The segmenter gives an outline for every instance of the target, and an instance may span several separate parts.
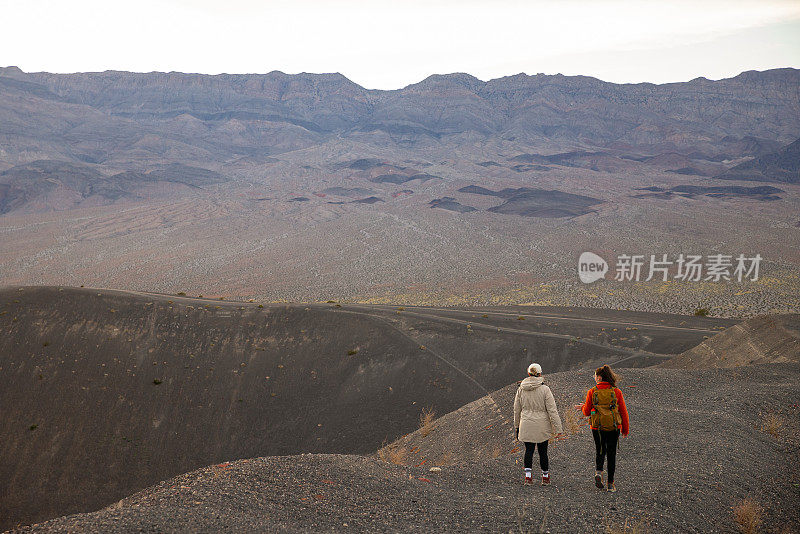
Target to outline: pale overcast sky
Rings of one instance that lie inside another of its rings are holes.
[[[800,67],[800,0],[719,1],[591,0],[533,1],[508,0],[348,1],[319,0],[267,1],[243,0],[0,0],[0,66],[16,65],[26,71],[72,72],[105,70],[260,73],[278,70],[286,72],[339,72],[367,88],[392,89],[414,83],[433,73],[467,72],[485,80],[521,72],[594,76],[612,82],[655,82],[684,81],[700,76],[715,79],[732,76],[742,71],[784,67]]]

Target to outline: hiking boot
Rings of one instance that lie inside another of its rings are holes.
[[[550,485],[550,475],[548,474],[543,474],[542,477],[542,483],[541,483],[543,486]]]
[[[596,473],[595,476],[595,484],[598,489],[603,489],[604,487],[602,480],[602,474],[600,473]]]
[[[608,486],[607,491],[612,493],[617,491],[616,487],[614,483],[609,483]]]

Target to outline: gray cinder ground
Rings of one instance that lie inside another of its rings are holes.
[[[383,532],[397,531],[598,532],[606,528],[638,525],[654,532],[735,532],[732,507],[749,498],[763,506],[764,532],[793,532],[800,528],[797,463],[800,368],[795,364],[772,364],[733,370],[680,371],[657,369],[625,369],[623,387],[631,414],[631,436],[620,445],[616,495],[597,490],[593,483],[593,444],[586,428],[553,444],[551,458],[552,487],[523,486],[519,452],[504,451],[499,457],[442,466],[439,472],[429,472],[429,462],[419,466],[392,465],[374,457],[328,454],[257,458],[211,466],[167,480],[99,511],[61,518],[19,530],[23,532],[204,532],[235,531],[314,532],[323,530]],[[466,410],[443,417],[425,439],[417,435],[413,442],[433,458],[439,449],[458,449],[465,441],[482,439],[477,429],[493,418],[483,407],[472,411]],[[547,376],[563,412],[582,393],[589,379],[584,372],[572,371]],[[503,413],[510,414],[515,383],[492,395]],[[773,435],[761,429],[767,413],[779,414],[786,424]],[[507,447],[508,435],[495,441],[495,445]]]

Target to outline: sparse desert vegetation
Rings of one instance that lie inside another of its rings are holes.
[[[786,423],[785,419],[781,414],[774,411],[769,411],[761,415],[760,430],[765,433],[777,439],[781,437],[781,433],[786,429]]]
[[[391,444],[378,450],[378,455],[381,460],[396,465],[405,465],[408,457],[408,450],[404,447],[395,444]]]
[[[421,432],[423,437],[427,437],[433,429],[433,423],[435,419],[435,411],[431,408],[424,408],[421,413],[419,419],[419,428]]]
[[[760,532],[763,519],[764,509],[759,503],[751,499],[745,499],[733,507],[733,513],[735,521],[739,529],[742,534],[756,534]]]
[[[573,436],[584,430],[588,423],[588,419],[580,412],[576,409],[568,407],[563,415],[563,424],[565,432],[568,436]]]

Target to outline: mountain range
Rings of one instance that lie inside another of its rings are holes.
[[[788,68],[746,72],[728,79],[662,84],[615,84],[584,76],[519,74],[486,81],[462,73],[435,75],[398,90],[367,90],[340,74],[220,74],[103,72],[66,74],[32,73],[0,67],[0,213],[3,236],[0,279],[7,284],[63,283],[299,301],[412,295],[402,302],[443,302],[447,297],[419,300],[418,294],[461,294],[469,286],[468,302],[490,302],[483,295],[534,281],[574,280],[574,258],[592,247],[605,256],[630,252],[650,243],[661,248],[647,254],[693,250],[760,253],[781,269],[773,275],[791,282],[788,288],[760,284],[755,293],[733,289],[729,310],[794,311],[798,293],[787,270],[797,263],[797,193],[800,127],[800,70]],[[703,298],[680,290],[671,305],[661,293],[653,293],[651,304],[664,311],[692,311]],[[610,304],[626,307],[643,303],[641,295],[620,296],[622,290],[609,288]],[[516,302],[553,301],[550,294],[522,297],[516,291],[499,298]],[[595,303],[594,288],[580,302]]]
[[[800,71],[791,68],[747,73],[717,81],[700,78],[684,83],[619,85],[584,76],[518,74],[485,82],[467,74],[434,75],[399,90],[366,90],[340,74],[266,74],[218,75],[116,72],[68,74],[26,73],[14,67],[0,69],[0,125],[3,144],[2,161],[6,165],[30,162],[31,158],[72,160],[117,165],[138,163],[145,156],[213,162],[237,156],[258,157],[316,144],[335,136],[409,144],[448,142],[460,144],[490,138],[534,144],[543,140],[625,150],[630,147],[689,150],[713,157],[761,156],[800,137]]]

